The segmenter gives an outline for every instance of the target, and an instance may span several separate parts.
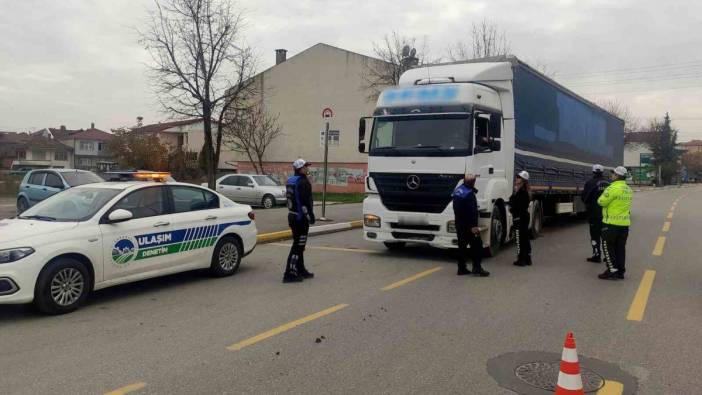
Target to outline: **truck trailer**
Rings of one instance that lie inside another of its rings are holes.
[[[523,169],[529,172],[533,198],[530,208],[532,233],[538,236],[545,216],[579,213],[586,210],[579,198],[582,187],[591,174],[592,164],[600,164],[609,169],[623,164],[623,121],[564,87],[513,56],[504,56],[411,69],[402,74],[398,86],[387,88],[380,95],[372,117],[362,117],[359,126],[359,151],[368,154],[367,196],[363,203],[365,239],[383,243],[390,249],[403,247],[407,242],[422,243],[441,248],[458,247],[450,195],[467,173],[476,174],[482,238],[493,255],[511,237],[512,220],[506,203],[513,189],[514,175]]]

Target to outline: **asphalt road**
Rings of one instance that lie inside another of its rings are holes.
[[[525,351],[560,353],[566,332],[573,330],[581,359],[594,358],[617,366],[637,380],[637,388],[627,387],[623,393],[656,394],[699,394],[702,382],[697,335],[702,325],[700,275],[702,204],[702,187],[636,193],[632,229],[629,239],[627,280],[614,282],[596,279],[603,266],[583,261],[590,251],[585,222],[563,219],[547,227],[543,236],[534,241],[534,267],[513,267],[514,245],[507,246],[497,257],[486,260],[490,278],[456,277],[454,263],[444,251],[411,247],[399,252],[386,252],[382,246],[362,241],[360,229],[312,238],[306,256],[307,265],[318,276],[301,284],[280,283],[286,251],[285,243],[262,245],[243,262],[240,272],[230,278],[212,279],[201,273],[189,273],[98,291],[88,306],[68,316],[43,317],[22,306],[0,306],[0,392],[10,394],[98,394],[118,389],[124,393],[184,394],[189,393],[414,393],[513,394],[500,386],[487,370],[488,361],[506,354]],[[513,377],[513,366],[504,367],[506,374]],[[678,197],[671,219],[666,218]]]

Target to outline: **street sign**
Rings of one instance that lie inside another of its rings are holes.
[[[322,112],[322,118],[325,119],[331,118],[333,117],[333,113],[332,109],[327,107],[328,108],[324,108]]]

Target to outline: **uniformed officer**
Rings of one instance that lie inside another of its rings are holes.
[[[597,201],[602,208],[603,223],[602,234],[602,244],[604,260],[607,266],[605,271],[598,276],[601,279],[615,280],[624,279],[625,265],[626,242],[628,237],[630,222],[630,211],[633,193],[631,189],[626,183],[627,169],[621,166],[614,168],[613,181],[604,191]]]
[[[298,282],[314,277],[314,274],[307,270],[304,263],[304,253],[310,225],[315,223],[315,219],[313,208],[312,188],[307,176],[308,176],[310,164],[303,159],[298,159],[293,162],[293,166],[295,174],[288,179],[286,183],[286,188],[287,206],[289,210],[288,217],[288,222],[292,232],[293,237],[293,241],[287,262],[283,279],[283,283]]]
[[[517,266],[523,266],[532,265],[530,236],[529,225],[530,220],[529,209],[531,194],[529,184],[529,173],[521,170],[515,178],[514,191],[509,200],[509,209],[513,217],[514,225],[516,229],[517,259],[513,264]]]
[[[597,204],[597,200],[610,183],[604,178],[604,169],[602,165],[596,164],[592,166],[593,176],[585,184],[581,195],[581,199],[586,206],[588,218],[592,250],[592,256],[586,259],[589,262],[601,263],[601,241],[602,219],[602,208]]]
[[[455,218],[455,224],[458,241],[458,270],[457,275],[465,275],[472,274],[481,277],[487,277],[490,273],[484,270],[481,265],[482,258],[483,244],[480,234],[480,229],[478,225],[479,213],[476,195],[478,191],[475,188],[476,177],[471,174],[466,174],[463,183],[455,189],[452,195]],[[468,270],[466,264],[467,246],[470,245],[470,253],[473,264],[472,271]]]

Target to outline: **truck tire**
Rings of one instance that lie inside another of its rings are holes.
[[[543,209],[542,205],[539,200],[534,201],[533,219],[531,225],[532,225],[530,230],[532,238],[537,238],[540,234],[542,230],[543,226]]]
[[[505,231],[504,220],[502,217],[502,212],[498,206],[494,206],[491,216],[491,225],[490,230],[488,251],[490,256],[493,257],[497,255],[504,240],[504,233]]]

